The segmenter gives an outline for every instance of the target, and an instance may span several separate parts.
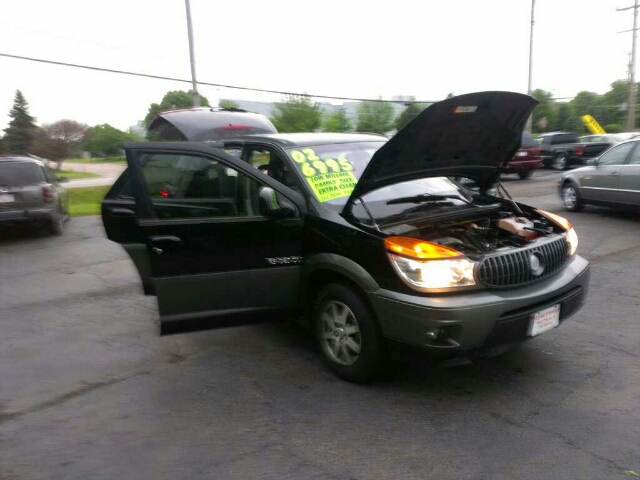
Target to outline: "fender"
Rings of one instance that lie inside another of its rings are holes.
[[[380,287],[370,274],[361,266],[352,260],[344,256],[332,253],[317,253],[305,258],[301,273],[301,278],[302,282],[300,290],[300,295],[301,303],[303,306],[308,292],[308,280],[314,273],[320,270],[335,272],[349,279],[365,292],[376,292]]]

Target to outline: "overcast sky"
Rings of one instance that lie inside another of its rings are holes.
[[[526,91],[531,0],[333,1],[191,0],[198,78],[208,82],[340,96],[368,97],[410,95],[429,100],[444,98],[449,91],[456,94],[486,90]],[[0,52],[189,79],[190,75],[184,0],[19,0],[0,3]],[[603,93],[612,81],[626,78],[631,35],[615,33],[632,27],[632,12],[615,12],[633,0],[536,0],[533,85],[553,92],[556,97],[572,96],[583,89]],[[106,122],[124,130],[143,118],[151,102],[159,102],[166,90],[190,88],[188,84],[95,72],[0,57],[0,128],[6,127],[15,89],[22,89],[39,124],[67,117],[93,125]],[[220,97],[272,101],[279,97],[202,86],[200,90],[214,105]]]

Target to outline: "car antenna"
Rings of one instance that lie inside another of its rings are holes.
[[[518,212],[519,212],[521,216],[525,216],[523,212],[515,201],[511,196],[499,179],[497,181],[498,191],[501,195],[501,196],[504,200],[506,194],[506,199],[510,201]]]

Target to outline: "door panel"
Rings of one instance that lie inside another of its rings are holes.
[[[582,192],[585,199],[601,202],[621,202],[623,197],[620,191],[620,174],[628,156],[635,146],[635,142],[628,142],[612,148],[606,152],[599,158],[596,166],[591,168],[580,177],[582,188]]]
[[[640,163],[638,164],[630,164],[625,166],[621,169],[620,182],[621,195],[622,195],[624,203],[640,206]]]
[[[219,151],[218,155],[186,151],[183,145],[167,151],[138,151],[135,156],[140,167],[136,178],[151,211],[138,222],[142,238],[147,246],[151,275],[158,300],[162,334],[263,321],[270,314],[294,308],[297,300],[300,270],[301,234],[303,223],[301,218],[268,218],[260,215],[258,197],[262,184],[258,179],[262,174],[245,163]],[[274,258],[285,259],[283,263],[271,262]]]

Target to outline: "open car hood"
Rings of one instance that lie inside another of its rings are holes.
[[[375,153],[360,177],[345,207],[345,211],[354,200],[371,191],[393,184],[425,177],[444,176],[457,176],[471,178],[477,181],[482,191],[490,187],[499,175],[500,166],[511,158],[520,146],[523,130],[527,119],[538,102],[530,96],[509,92],[480,92],[454,97],[431,105],[400,131]]]

